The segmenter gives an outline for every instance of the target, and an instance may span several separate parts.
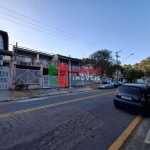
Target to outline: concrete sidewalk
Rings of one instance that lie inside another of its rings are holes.
[[[88,91],[96,89],[98,90],[98,86],[96,85],[92,86],[80,87],[72,87],[71,89],[67,88],[63,88],[47,89],[42,89],[26,90],[15,90],[9,91],[11,90],[6,90],[0,91],[0,100],[1,102],[4,101],[18,100],[32,98],[44,97],[48,96],[59,95],[63,94],[72,93]]]
[[[11,95],[11,91],[9,90],[0,90],[0,101],[9,100],[10,100]]]
[[[120,149],[121,150],[150,150],[150,118],[146,117],[148,118],[143,118],[141,122],[133,132],[124,144]]]

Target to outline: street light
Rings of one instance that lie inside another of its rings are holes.
[[[116,62],[118,66],[118,57],[121,57],[117,54],[123,51],[117,51],[116,54]],[[118,69],[117,71],[117,81],[118,79]]]
[[[122,63],[131,56],[135,54],[133,53],[131,54],[127,57],[127,58],[122,61]],[[126,79],[128,75],[128,71],[129,71],[128,69],[126,73]]]
[[[131,54],[130,54],[127,58],[122,61],[122,63],[128,58],[133,55],[135,54],[133,53]]]

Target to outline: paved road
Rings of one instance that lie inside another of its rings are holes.
[[[113,106],[113,100],[114,94],[116,89],[109,89],[107,90],[100,90],[81,93],[77,93],[46,98],[42,98],[34,101],[30,100],[19,101],[7,103],[1,103],[0,106],[0,150],[66,150],[107,150],[111,145],[127,127],[133,120],[136,116],[134,114],[118,109]],[[14,112],[19,111],[15,114],[10,114],[10,112]],[[21,111],[26,109],[28,111]],[[7,113],[7,115],[2,115]]]

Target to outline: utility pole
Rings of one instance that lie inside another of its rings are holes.
[[[118,57],[121,57],[117,54],[123,51],[117,51],[116,54],[116,62],[118,66]],[[117,81],[118,79],[118,69],[117,71]]]
[[[16,42],[15,51],[14,52],[15,56],[15,60],[17,60],[17,54],[18,42]]]

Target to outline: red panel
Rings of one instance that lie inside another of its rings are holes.
[[[102,74],[102,69],[101,68],[97,68],[96,74],[97,73],[98,74]]]
[[[92,74],[96,74],[96,69],[94,68],[92,68],[91,71]]]
[[[58,63],[58,71],[62,72],[66,72],[67,71],[68,73],[68,64],[64,63]]]
[[[82,75],[84,72],[84,68],[82,67],[81,66],[79,71]]]
[[[79,69],[77,68],[72,68],[72,71],[70,72],[75,73],[79,73]]]
[[[90,69],[89,68],[85,68],[85,73],[88,74],[90,73]]]
[[[62,74],[58,76],[58,86],[61,87],[68,87],[68,76],[64,75],[63,75]]]

